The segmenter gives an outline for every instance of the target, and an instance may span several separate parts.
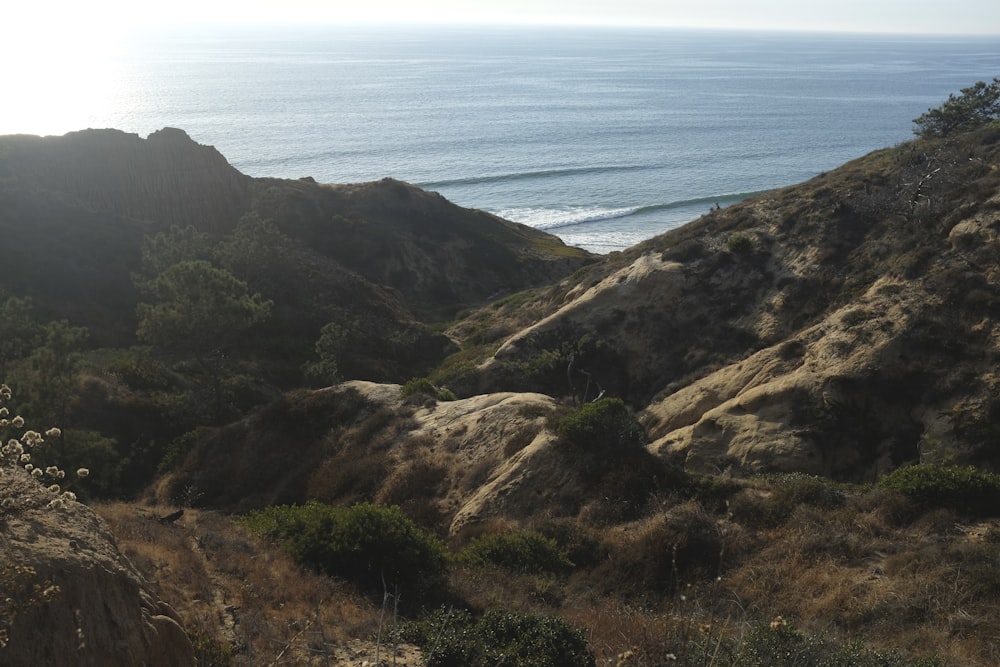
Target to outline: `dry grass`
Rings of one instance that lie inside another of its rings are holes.
[[[980,666],[1000,664],[1000,521],[969,521],[946,509],[921,514],[897,496],[882,490],[832,488],[828,493],[795,479],[749,481],[727,506],[712,500],[709,511],[697,500],[661,497],[641,519],[599,528],[571,519],[518,521],[512,518],[483,522],[452,541],[454,552],[477,535],[521,529],[536,530],[557,540],[577,566],[569,577],[515,575],[490,567],[452,566],[451,584],[454,603],[476,610],[500,608],[561,617],[584,630],[599,664],[656,665],[735,665],[740,642],[754,629],[780,615],[800,632],[844,646],[857,641],[876,649],[896,649],[913,658],[939,657],[947,665]],[[280,655],[290,664],[307,664],[355,639],[370,640],[378,631],[378,610],[345,584],[300,571],[285,555],[250,536],[219,514],[190,511],[175,525],[161,525],[155,518],[168,510],[106,504],[97,509],[112,525],[121,546],[191,627],[206,628],[204,640],[236,648],[234,664],[268,664]],[[432,487],[441,481],[433,466],[417,466],[385,489],[394,499],[419,480]]]
[[[121,549],[149,580],[159,595],[176,609],[196,643],[202,665],[309,665],[343,664],[352,657],[374,660],[380,611],[347,584],[303,570],[283,552],[262,542],[221,514],[188,509],[177,523],[161,524],[157,518],[170,512],[169,508],[147,508],[125,504],[103,504],[94,508],[110,525]],[[409,647],[408,658],[396,664],[413,664],[413,648]],[[382,657],[389,657],[389,647],[381,647]]]

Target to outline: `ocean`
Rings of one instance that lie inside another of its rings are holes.
[[[619,250],[758,192],[802,181],[861,155],[912,138],[912,119],[965,86],[1000,75],[1000,37],[959,37],[721,32],[687,30],[512,27],[354,27],[208,29],[145,35],[102,52],[100,63],[70,67],[44,92],[17,89],[30,75],[7,83],[7,99],[20,101],[0,113],[0,133],[58,134],[88,127],[112,127],[144,135],[166,126],[183,128],[197,142],[214,146],[238,169],[253,176],[312,177],[323,183],[348,183],[394,177],[437,192],[463,206],[478,208],[554,233],[569,243],[602,253]]]

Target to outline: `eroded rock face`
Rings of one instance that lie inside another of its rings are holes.
[[[195,665],[193,647],[170,606],[152,596],[140,574],[117,548],[106,524],[88,506],[68,501],[61,509],[47,507],[53,495],[19,468],[0,469],[0,495],[14,503],[1,516],[0,556],[5,564],[32,568],[37,574],[32,582],[58,587],[58,592],[41,598],[30,591],[32,581],[25,580],[23,590],[18,579],[4,578],[19,598],[19,611],[9,629],[10,643],[0,651],[0,663],[11,667],[47,665],[83,665],[132,667],[142,665],[169,667]],[[27,600],[32,597],[40,598],[32,604]]]

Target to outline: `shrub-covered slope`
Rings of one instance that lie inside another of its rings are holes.
[[[142,238],[148,233],[192,225],[214,243],[235,233],[243,220],[273,225],[288,244],[295,260],[273,268],[278,272],[277,289],[263,296],[281,302],[294,290],[332,291],[336,305],[364,312],[358,301],[372,302],[372,308],[425,321],[446,317],[497,295],[556,280],[588,261],[588,253],[565,246],[553,236],[479,212],[460,208],[439,196],[390,179],[373,183],[338,186],[320,185],[311,180],[253,179],[238,172],[213,148],[195,143],[183,131],[167,128],[144,138],[114,130],[85,130],[60,137],[0,136],[0,235],[4,240],[0,256],[6,268],[0,287],[16,295],[33,297],[54,314],[90,327],[99,341],[128,342],[136,297],[130,276],[140,268]],[[314,309],[333,305],[318,300],[306,304]],[[307,329],[312,343],[318,335],[318,325]],[[296,313],[310,322],[316,313]]]
[[[600,390],[626,398],[643,410],[657,449],[703,471],[737,468],[799,470],[857,480],[919,458],[999,464],[1000,452],[993,446],[997,409],[998,314],[995,297],[1000,273],[1000,132],[995,127],[939,139],[920,140],[870,154],[802,184],[755,197],[608,258],[575,283],[564,283],[558,301],[544,318],[507,338],[483,369],[477,389],[520,389],[591,398]]]

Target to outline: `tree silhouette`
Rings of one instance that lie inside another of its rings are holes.
[[[951,94],[946,102],[938,108],[931,109],[914,120],[916,127],[914,133],[923,138],[940,137],[977,128],[1000,118],[1000,78],[995,77],[990,84],[980,81],[970,87],[962,89],[960,95]]]

